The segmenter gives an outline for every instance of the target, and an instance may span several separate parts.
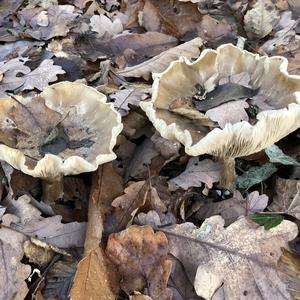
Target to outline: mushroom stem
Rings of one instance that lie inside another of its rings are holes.
[[[233,158],[220,158],[219,161],[221,162],[222,166],[222,168],[220,176],[220,186],[231,190],[235,188],[235,175],[236,177],[235,170],[235,159]]]
[[[63,197],[64,192],[63,185],[63,177],[61,174],[60,176],[53,178],[44,178],[42,181],[43,197],[42,197],[44,202],[49,205],[54,204],[56,200],[57,200]]]

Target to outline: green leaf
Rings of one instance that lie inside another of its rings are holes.
[[[272,214],[255,214],[251,216],[250,219],[255,222],[262,226],[264,226],[265,229],[268,230],[278,225],[283,221],[284,217],[280,215]]]
[[[293,158],[283,153],[283,152],[278,146],[274,144],[267,148],[265,151],[270,160],[270,162],[275,163],[279,163],[285,165],[291,165],[300,166],[300,163],[298,162]]]
[[[236,182],[239,188],[246,189],[246,190],[253,186],[254,185],[259,183],[267,179],[274,173],[278,170],[277,169],[272,163],[269,162],[259,167],[253,167],[240,176],[237,177]]]

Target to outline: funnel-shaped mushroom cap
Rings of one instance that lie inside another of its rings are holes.
[[[62,82],[47,87],[38,97],[27,99],[5,98],[0,101],[0,153],[0,159],[5,161],[25,173],[35,177],[48,178],[64,175],[77,174],[96,170],[99,165],[113,160],[117,156],[112,152],[118,135],[122,131],[121,116],[114,109],[112,104],[106,103],[106,96],[96,90],[81,83]]]
[[[191,62],[182,57],[178,61],[174,61],[163,73],[153,75],[154,81],[152,89],[152,100],[148,102],[142,102],[140,105],[156,128],[164,138],[179,140],[184,145],[186,153],[195,156],[206,153],[221,157],[236,157],[248,155],[259,151],[269,146],[300,127],[300,76],[288,74],[287,69],[288,61],[283,57],[274,57],[260,56],[240,49],[230,44],[220,46],[217,50],[204,50],[196,61]],[[247,72],[250,77],[250,85],[268,98],[274,110],[261,111],[256,117],[257,121],[255,125],[243,121],[233,124],[227,123],[223,129],[217,128],[210,131],[196,120],[192,120],[169,111],[170,104],[176,99],[189,97],[195,94],[197,84],[204,86],[208,92],[213,90],[216,84],[224,77]]]

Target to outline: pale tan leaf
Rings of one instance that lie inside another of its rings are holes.
[[[268,35],[272,30],[274,25],[279,19],[278,12],[275,7],[273,3],[269,0],[259,0],[254,4],[253,8],[248,11],[244,17],[245,29],[249,37],[262,38]]]
[[[227,123],[233,124],[242,121],[248,121],[249,119],[245,109],[249,107],[249,104],[244,100],[239,100],[237,101],[231,101],[218,106],[207,111],[205,115],[207,117],[214,121],[218,122],[221,128],[224,128]]]
[[[190,280],[194,282],[194,286],[198,295],[209,300],[222,285],[224,292],[224,298],[233,300],[248,299],[264,300],[275,299],[292,299],[285,284],[280,277],[277,267],[277,263],[282,253],[282,247],[288,248],[288,242],[295,238],[298,230],[296,224],[285,220],[279,225],[267,231],[262,227],[244,217],[224,229],[224,220],[219,216],[214,216],[205,220],[200,229],[191,223],[185,223],[163,231],[167,234],[171,249],[171,253],[182,262]]]
[[[130,67],[127,67],[123,70],[118,72],[119,75],[127,77],[142,77],[146,79],[146,80],[150,78],[150,73],[158,73],[164,71],[168,66],[170,62],[177,59],[181,56],[184,56],[190,59],[198,57],[201,48],[203,44],[202,38],[195,38],[195,39],[173,48],[163,52],[149,60],[146,61],[138,65]]]
[[[199,158],[195,157],[190,159],[184,172],[178,176],[170,180],[169,182],[171,189],[176,189],[176,187],[180,187],[186,190],[190,187],[198,187],[205,183],[210,189],[214,183],[219,181],[220,173],[220,164],[209,159],[206,159],[199,162]]]

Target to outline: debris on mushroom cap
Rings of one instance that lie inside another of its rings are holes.
[[[99,165],[113,160],[117,156],[112,152],[118,135],[122,129],[121,116],[114,109],[112,104],[106,103],[106,96],[93,88],[80,83],[62,82],[47,87],[38,97],[28,99],[19,97],[9,97],[0,100],[0,158],[25,173],[35,177],[50,178],[62,175],[72,175],[96,170]]]
[[[288,61],[283,57],[269,57],[251,53],[230,44],[220,46],[216,51],[209,49],[204,50],[196,61],[192,62],[183,57],[173,63],[162,73],[153,75],[154,81],[152,89],[152,100],[148,102],[141,102],[140,105],[154,126],[164,138],[175,139],[184,144],[186,153],[193,156],[200,155],[206,153],[221,157],[237,157],[251,154],[259,151],[269,146],[300,127],[300,76],[288,74],[287,69]],[[242,121],[234,124],[227,123],[223,129],[217,128],[210,130],[205,124],[208,120],[198,114],[196,118],[190,118],[191,114],[184,113],[178,114],[169,109],[175,100],[193,96],[196,91],[196,86],[200,84],[208,92],[213,91],[218,82],[226,76],[231,76],[245,72],[250,75],[250,83],[253,89],[258,89],[262,94],[270,99],[273,110],[260,111],[256,116],[257,122],[253,125],[246,121]]]

